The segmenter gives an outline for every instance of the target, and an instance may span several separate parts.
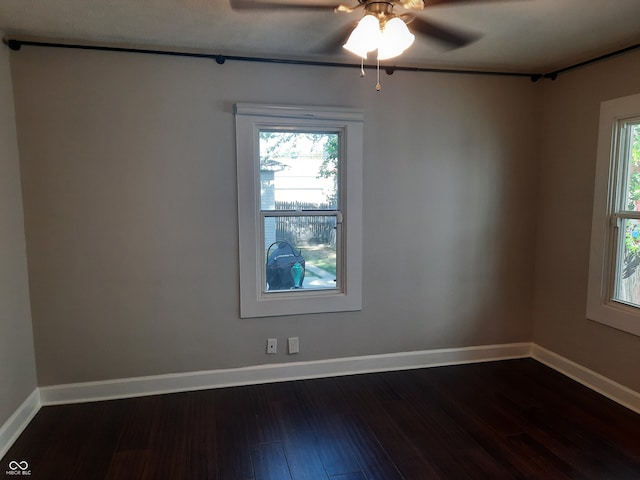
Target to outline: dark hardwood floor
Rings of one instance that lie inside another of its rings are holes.
[[[640,416],[531,359],[516,360],[250,386],[72,405],[43,407],[3,459],[0,474],[7,472],[11,461],[28,461],[32,479],[171,479],[286,480],[515,479],[574,479],[597,480],[640,479]]]

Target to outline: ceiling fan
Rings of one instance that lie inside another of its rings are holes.
[[[384,58],[378,53],[379,60],[390,58],[398,55],[413,43],[413,32],[435,40],[451,49],[463,47],[476,41],[481,35],[438,24],[430,20],[418,17],[416,13],[426,8],[436,6],[506,0],[355,0],[356,5],[342,4],[320,4],[301,1],[297,3],[268,0],[230,0],[231,8],[239,10],[254,9],[280,10],[334,11],[340,13],[350,13],[361,9],[363,14],[356,28],[350,25],[344,31],[338,32],[332,38],[329,46],[332,50],[342,46],[366,59],[365,51],[374,51],[380,43],[382,39],[378,34],[389,30],[389,39],[393,33],[405,38],[401,46],[387,51],[383,48]],[[359,28],[359,38],[352,38]]]
[[[345,4],[338,5],[311,3],[297,0],[302,3],[293,3],[289,0],[283,0],[287,3],[270,0],[229,0],[233,9],[247,9],[329,11],[340,13],[351,13],[359,9],[363,10],[362,16],[355,27],[351,24],[345,30],[336,32],[329,40],[327,50],[333,52],[341,47],[361,58],[361,77],[365,76],[364,61],[368,57],[368,53],[377,50],[377,77],[376,90],[380,92],[380,61],[396,57],[401,54],[414,43],[415,37],[412,31],[435,40],[451,49],[463,47],[476,41],[481,35],[438,24],[433,21],[418,17],[416,13],[426,8],[438,5],[513,0],[354,0],[358,3],[352,6]],[[393,11],[396,6],[400,12]]]

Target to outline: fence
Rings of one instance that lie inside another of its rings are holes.
[[[276,202],[274,210],[300,211],[302,215],[291,217],[275,217],[276,221],[276,239],[288,241],[294,245],[307,244],[322,244],[335,247],[336,219],[335,215],[319,216],[314,216],[304,215],[304,210],[333,210],[335,207],[325,204],[317,204],[298,202]]]
[[[635,305],[640,305],[640,256],[634,253],[625,255],[622,272],[622,277],[619,281],[617,296],[617,299]]]

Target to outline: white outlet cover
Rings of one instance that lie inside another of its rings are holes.
[[[288,353],[291,354],[295,354],[299,353],[299,341],[298,337],[289,337],[288,340]]]

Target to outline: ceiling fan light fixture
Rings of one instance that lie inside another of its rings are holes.
[[[358,24],[352,32],[347,41],[348,42],[342,46],[347,50],[365,59],[367,58],[367,53],[378,48],[382,38],[382,34],[379,20],[375,15],[367,14],[360,20]]]
[[[401,54],[414,43],[415,37],[409,30],[405,22],[400,17],[393,17],[386,22],[381,34],[381,40],[378,47],[378,60],[384,60],[393,58]]]

